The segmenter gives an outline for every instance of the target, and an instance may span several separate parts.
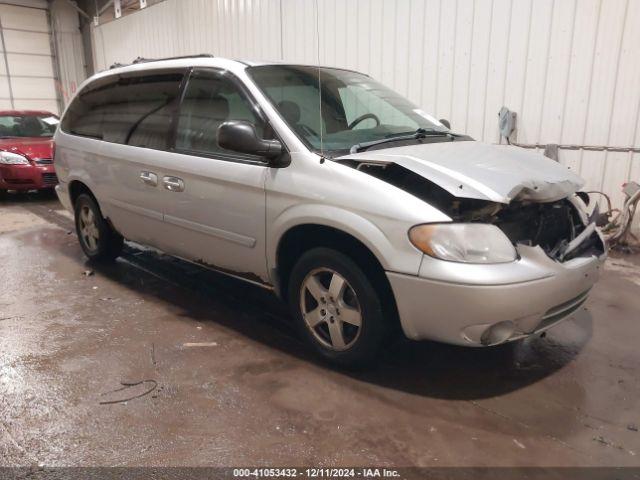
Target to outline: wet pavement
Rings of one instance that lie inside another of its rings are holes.
[[[368,372],[344,372],[327,367],[310,356],[294,334],[284,309],[267,291],[130,244],[115,265],[97,268],[86,263],[72,229],[71,218],[50,195],[19,195],[0,201],[0,465],[92,466],[96,465],[215,466],[245,465],[384,466],[534,466],[640,465],[640,348],[640,257],[611,258],[585,309],[541,337],[492,349],[468,349],[427,342],[397,341],[377,368]]]

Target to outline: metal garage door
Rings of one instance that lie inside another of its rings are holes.
[[[21,109],[44,110],[60,113],[57,99],[51,38],[46,2],[24,2],[15,2],[34,6],[26,6],[10,3],[0,3],[0,109]]]

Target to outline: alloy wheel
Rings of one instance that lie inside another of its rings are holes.
[[[97,251],[100,235],[96,220],[95,215],[92,209],[88,205],[83,205],[80,211],[79,219],[80,233],[83,242],[90,251]]]
[[[328,268],[319,268],[312,271],[307,275],[302,283],[300,295],[300,308],[306,325],[316,339],[327,348],[338,351],[348,350],[358,340],[362,327],[362,311],[355,292],[346,279],[338,273]]]

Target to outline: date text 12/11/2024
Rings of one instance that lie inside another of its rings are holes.
[[[234,478],[334,478],[397,478],[401,476],[397,470],[384,468],[307,468],[303,469],[291,468],[245,468],[241,469],[234,469],[233,474]]]

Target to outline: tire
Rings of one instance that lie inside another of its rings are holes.
[[[7,190],[1,189],[0,190],[0,200],[2,200],[6,198],[7,196]]]
[[[91,261],[100,262],[107,262],[112,261],[120,255],[123,247],[123,237],[115,231],[102,215],[99,207],[95,199],[91,196],[87,194],[81,194],[76,200],[74,207],[76,232],[81,246],[84,253]]]
[[[349,257],[335,250],[327,248],[314,248],[303,254],[293,267],[290,277],[288,289],[290,307],[297,327],[301,335],[306,341],[321,357],[335,365],[352,368],[361,368],[373,364],[379,357],[391,330],[389,321],[385,317],[381,302],[382,297],[359,266]]]

